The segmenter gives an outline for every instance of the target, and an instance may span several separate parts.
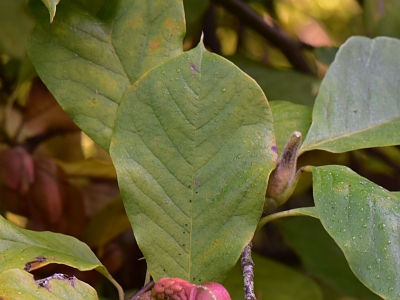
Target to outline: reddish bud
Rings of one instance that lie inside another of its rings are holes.
[[[215,282],[211,282],[200,285],[193,284],[189,282],[179,278],[162,278],[156,282],[152,290],[151,295],[152,299],[169,300],[167,299],[180,300],[231,300],[230,296],[226,289],[220,284]]]

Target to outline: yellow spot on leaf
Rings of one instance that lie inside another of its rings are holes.
[[[133,28],[139,27],[141,26],[143,22],[142,18],[135,18],[129,22],[129,26]]]
[[[177,25],[175,21],[173,19],[169,18],[168,17],[165,21],[165,26],[169,29],[173,30],[177,29]]]

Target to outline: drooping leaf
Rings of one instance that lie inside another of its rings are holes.
[[[400,69],[400,61],[397,56],[400,49],[400,40],[391,38],[381,37],[372,40],[364,37],[351,37],[340,49],[336,56],[335,61],[330,67],[321,85],[313,111],[313,121],[307,136],[301,148],[301,153],[314,149],[320,149],[332,152],[344,152],[362,148],[385,146],[400,144],[400,103],[398,74]]]
[[[196,283],[223,280],[229,270],[236,262],[242,250],[252,237],[262,210],[267,179],[276,162],[276,153],[271,112],[265,96],[255,82],[231,63],[209,52],[200,44],[197,48],[181,55],[152,70],[139,80],[126,95],[120,108],[111,147],[111,156],[115,164],[127,214],[132,224],[138,243],[146,258],[151,275],[157,280],[161,277],[178,277]]]
[[[52,24],[56,13],[56,10],[57,6],[60,1],[61,0],[41,0],[45,5],[47,8],[50,15],[50,24]]]
[[[311,76],[292,70],[283,70],[277,69],[263,65],[261,62],[257,62],[241,55],[226,57],[237,65],[245,72],[257,81],[269,100],[283,100],[312,107],[314,103],[316,93],[319,84],[319,80]]]
[[[101,273],[115,285],[119,291],[121,299],[123,299],[123,293],[122,289],[111,276],[87,245],[72,237],[52,232],[36,232],[20,228],[15,225],[10,223],[0,216],[0,273],[12,269],[17,269],[29,271],[42,267],[48,264],[54,263],[67,265],[78,269],[82,271],[92,270],[94,269]]]
[[[11,269],[0,273],[0,291],[1,299],[5,299],[44,300],[66,300],[70,299],[79,300],[93,300],[98,299],[96,291],[89,285],[81,281],[74,277],[64,276],[62,274],[58,274],[48,279],[48,281],[41,283],[35,281],[32,274],[18,269]]]
[[[359,299],[372,299],[376,300],[380,298],[367,289],[355,276],[350,269],[348,264],[341,250],[327,233],[321,225],[320,221],[309,218],[287,218],[289,219],[279,220],[276,223],[283,234],[287,242],[300,258],[307,273],[320,280],[344,296],[350,296]]]
[[[300,131],[304,139],[307,133],[311,123],[311,115],[312,111],[310,107],[289,102],[285,101],[271,101],[270,104],[273,116],[274,122],[274,127],[276,138],[276,142],[279,153],[282,151],[291,134],[295,131]]]
[[[386,299],[395,299],[399,297],[400,283],[400,235],[400,197],[369,181],[343,166],[312,167],[314,187],[314,199],[319,217],[324,227],[343,251],[348,262],[355,275],[372,291]]]
[[[57,17],[51,27],[47,21],[47,12],[43,4],[36,0],[31,2],[31,9],[37,20],[37,24],[30,40],[29,53],[39,75],[65,111],[70,114],[76,124],[80,127],[96,142],[108,152],[117,110],[120,102],[128,87],[138,79],[145,72],[172,57],[182,52],[182,40],[184,33],[183,7],[181,1],[153,1],[129,0],[107,1],[97,17],[92,16],[86,9],[73,0],[61,1],[57,8]]]
[[[287,300],[291,299],[302,300],[322,300],[322,294],[317,284],[312,280],[306,276],[280,263],[253,253],[252,257],[255,264],[254,271],[254,276],[255,292],[259,300],[260,299]],[[233,300],[244,299],[243,284],[243,275],[239,262],[232,271],[224,283],[224,285],[228,290]]]

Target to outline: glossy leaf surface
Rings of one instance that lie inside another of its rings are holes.
[[[65,280],[51,279],[46,283],[46,286],[41,286],[36,283],[32,274],[18,269],[11,269],[0,273],[0,291],[1,299],[47,300],[66,300],[70,299],[81,300],[93,300],[98,299],[96,291],[89,285],[75,278],[69,278]]]
[[[312,168],[313,172],[314,199],[319,217],[324,227],[343,251],[350,266],[357,277],[368,287],[377,294],[386,299],[395,299],[399,297],[400,283],[400,244],[399,228],[400,214],[400,197],[369,181],[343,166],[326,166],[324,167]]]
[[[120,287],[93,253],[87,245],[72,237],[56,233],[48,232],[36,232],[20,228],[15,225],[10,223],[0,216],[0,273],[8,270],[17,268],[21,270],[31,271],[49,264],[54,263],[67,265],[78,269],[82,271],[96,270],[110,280],[122,292]]]
[[[302,152],[314,149],[320,149],[332,152],[344,152],[362,148],[385,146],[400,144],[400,96],[399,91],[400,87],[399,78],[400,62],[398,55],[400,48],[400,40],[383,37],[376,38],[372,40],[364,37],[351,37],[346,43],[342,45],[322,82],[313,111],[313,122],[301,149]]]
[[[57,8],[57,17],[50,27],[48,23],[48,12],[42,3],[37,0],[31,3],[32,12],[37,20],[37,24],[31,38],[29,50],[30,57],[36,68],[38,74],[66,112],[70,114],[76,124],[80,127],[96,142],[108,151],[118,107],[123,96],[130,85],[151,68],[182,52],[182,40],[184,33],[183,7],[181,1],[153,1],[129,0],[107,1],[97,17],[93,16],[83,7],[74,1],[61,1]]]
[[[146,258],[150,272],[156,280],[164,276],[177,277],[196,283],[223,280],[229,270],[236,262],[243,248],[251,239],[261,214],[267,179],[276,162],[277,157],[271,112],[265,96],[255,82],[230,62],[206,51],[201,44],[196,48],[183,54],[150,71],[131,88],[122,102],[111,146],[111,156],[115,164],[127,214],[132,224],[138,243]]]

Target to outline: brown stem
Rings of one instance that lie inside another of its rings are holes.
[[[252,245],[251,241],[244,249],[242,253],[241,264],[243,272],[244,287],[245,295],[245,300],[257,300],[254,291],[254,273],[253,269],[254,267],[254,263],[251,256]]]
[[[286,57],[293,67],[302,72],[315,75],[307,63],[302,53],[303,48],[312,49],[312,46],[306,44],[292,39],[276,26],[271,26],[266,23],[260,14],[255,11],[248,5],[240,0],[211,0],[220,5],[237,17],[244,23],[257,32],[267,40],[274,46],[278,48]]]
[[[155,284],[153,280],[152,280],[144,286],[136,293],[129,298],[127,299],[130,300],[137,300],[141,296],[152,289],[154,285]]]

